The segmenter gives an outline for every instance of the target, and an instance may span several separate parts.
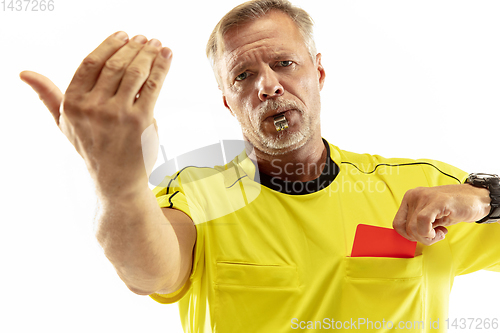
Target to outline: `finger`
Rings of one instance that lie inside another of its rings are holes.
[[[404,197],[400,206],[397,212],[393,221],[393,227],[399,234],[407,239],[408,239],[413,241],[412,236],[408,235],[406,226],[408,221],[407,222],[408,214],[408,204],[406,198],[407,197]]]
[[[417,214],[416,223],[412,227],[413,233],[419,237],[423,237],[431,239],[435,238],[435,232],[432,225],[436,218],[436,214],[433,208],[427,206]]]
[[[161,44],[158,40],[153,39],[144,47],[127,69],[118,89],[117,96],[121,99],[123,99],[132,104],[136,102],[138,93],[140,91],[142,95],[145,91],[144,85],[149,79],[153,72],[155,60],[161,52],[160,50]]]
[[[140,35],[134,37],[107,60],[104,65],[95,85],[92,89],[92,91],[103,97],[111,97],[116,93],[126,70],[141,50],[147,41],[147,37]]]
[[[415,210],[416,209],[411,209],[408,213],[406,225],[406,229],[405,230],[408,236],[408,239],[412,241],[419,241],[418,235],[415,232],[414,226],[416,225],[416,214],[414,214]]]
[[[44,103],[51,113],[55,120],[57,125],[59,125],[59,120],[60,114],[59,109],[63,98],[63,94],[60,90],[51,80],[44,76],[35,72],[29,71],[24,71],[20,73],[20,78],[32,88],[38,95],[40,99]]]
[[[438,218],[441,210],[435,207],[428,206],[423,209],[417,214],[416,223],[412,225],[412,230],[414,234],[418,241],[426,245],[431,245],[445,238],[447,231],[445,227],[439,225],[440,223]]]
[[[155,118],[153,118],[153,125],[154,123],[155,130],[158,136],[158,127],[157,122]]]
[[[153,111],[162,86],[170,67],[172,59],[172,51],[167,47],[161,49],[161,50],[155,59],[151,72],[147,80],[142,87],[142,90],[140,96],[136,102],[137,107],[142,110],[147,110],[151,112]]]
[[[437,226],[439,227],[434,228],[436,236],[435,237],[433,240],[433,244],[434,243],[441,240],[445,238],[445,236],[448,232],[448,229],[442,226]]]
[[[435,228],[439,226],[448,226],[452,224],[453,222],[453,220],[448,216],[450,215],[447,215],[436,219],[433,223],[433,228]]]
[[[120,31],[110,36],[105,40],[92,52],[84,59],[75,74],[67,90],[67,93],[72,93],[73,91],[84,92],[90,91],[94,86],[105,63],[113,54],[127,43],[128,37],[125,32]]]
[[[418,240],[423,244],[429,246],[440,241],[444,239],[448,231],[445,227],[440,226],[434,229],[433,230],[433,236],[431,237],[425,237]]]

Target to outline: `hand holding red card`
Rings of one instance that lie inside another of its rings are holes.
[[[382,257],[405,258],[413,258],[414,256],[417,242],[410,241],[400,235],[393,229],[363,224],[359,224],[357,227],[352,250],[351,257]]]

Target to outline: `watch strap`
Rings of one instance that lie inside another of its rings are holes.
[[[499,222],[500,220],[500,207],[493,207],[492,205],[490,212],[487,216],[482,219],[478,221],[475,223],[484,224]]]
[[[469,182],[472,185],[479,187],[483,187],[489,190],[491,200],[490,204],[491,208],[489,214],[482,219],[476,222],[482,224],[492,223],[500,221],[500,178],[496,175],[489,175],[492,177],[484,179],[484,178],[479,181],[475,181],[473,180]]]

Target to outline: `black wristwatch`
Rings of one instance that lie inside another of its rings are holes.
[[[490,193],[491,203],[490,202],[491,208],[490,213],[482,219],[475,222],[483,224],[488,223],[492,223],[500,221],[500,177],[494,174],[472,173],[468,177],[465,183],[471,184],[471,185],[488,189]]]

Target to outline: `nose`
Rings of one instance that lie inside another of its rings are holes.
[[[265,72],[262,73],[258,81],[258,91],[259,99],[263,102],[270,99],[282,96],[284,93],[284,89],[280,82],[278,77],[276,73],[269,67]]]

